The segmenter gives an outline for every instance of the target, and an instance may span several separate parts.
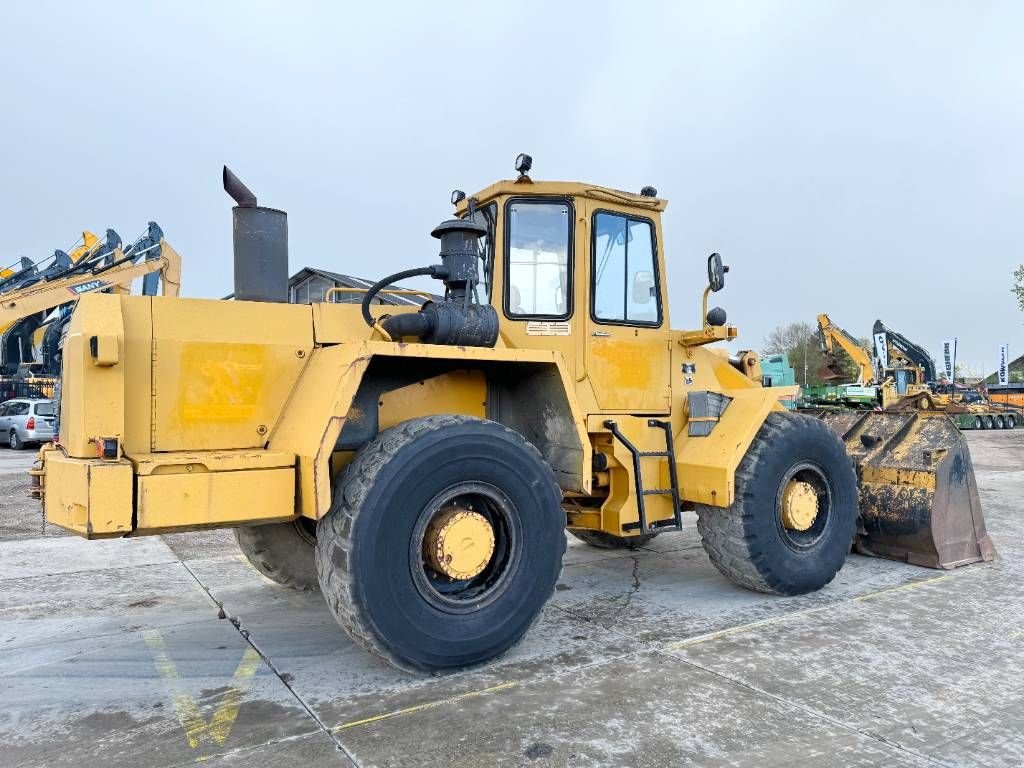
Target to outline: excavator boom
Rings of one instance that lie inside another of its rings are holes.
[[[819,334],[826,357],[825,370],[822,378],[831,379],[843,378],[844,374],[837,368],[835,358],[835,345],[838,344],[841,349],[847,353],[857,366],[858,370],[858,377],[857,384],[867,384],[873,377],[873,367],[871,359],[866,350],[859,344],[855,338],[842,328],[832,323],[827,314],[822,313],[817,316]]]

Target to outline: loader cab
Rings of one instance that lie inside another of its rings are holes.
[[[488,234],[480,239],[481,263],[480,301],[491,303],[499,313],[501,340],[509,347],[560,351],[579,384],[579,395],[588,411],[666,413],[670,408],[669,356],[665,352],[670,333],[660,214],[667,204],[649,187],[639,194],[574,183],[533,181],[523,174],[517,181],[501,181],[473,196],[476,220],[486,226]],[[468,200],[459,200],[458,214],[469,215]]]

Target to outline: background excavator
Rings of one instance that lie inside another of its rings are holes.
[[[894,387],[884,384],[884,379],[877,379],[874,364],[868,352],[852,334],[832,322],[827,313],[817,315],[819,339],[824,356],[824,362],[819,374],[824,381],[836,382],[817,387],[806,387],[802,389],[802,403],[814,406],[825,406],[832,405],[853,408],[866,408],[871,409],[887,405],[895,401],[896,397]],[[857,378],[855,382],[841,383],[849,375],[839,356],[839,350],[845,353],[857,368]]]
[[[180,257],[163,239],[162,229],[154,222],[150,222],[145,233],[125,249],[116,231],[108,230],[102,241],[90,232],[84,232],[82,245],[70,252],[56,251],[53,256],[35,264],[24,258],[17,269],[9,269],[6,277],[0,277],[0,400],[16,397],[43,397],[51,395],[61,366],[61,339],[71,315],[72,304],[79,295],[96,292],[129,294],[135,278],[142,278],[141,294],[177,296],[180,282]]]
[[[905,336],[885,326],[881,320],[876,320],[872,331],[877,379],[883,381],[888,378],[892,379],[897,393],[901,396],[929,392],[937,379],[935,362],[926,349],[912,341]]]
[[[900,333],[889,328],[880,320],[876,320],[873,327],[873,341],[877,374],[878,379],[890,383],[895,390],[895,397],[889,391],[884,407],[890,408],[936,410],[945,412],[960,429],[1012,429],[1024,420],[1018,410],[1010,406],[1000,407],[994,404],[978,391],[958,389],[954,382],[939,384],[935,362],[926,349]]]

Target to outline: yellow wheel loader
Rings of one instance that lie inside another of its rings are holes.
[[[64,350],[59,442],[44,449],[36,476],[48,521],[89,538],[128,537],[216,527],[235,527],[240,547],[256,568],[283,585],[320,589],[337,621],[357,642],[403,669],[454,669],[492,659],[522,638],[555,588],[566,543],[564,530],[597,546],[628,547],[683,526],[683,511],[695,509],[705,548],[719,572],[743,587],[783,596],[818,590],[836,576],[858,532],[858,472],[842,440],[820,420],[783,411],[777,389],[763,389],[756,355],[709,347],[737,336],[721,308],[707,309],[708,295],[723,288],[726,269],[717,253],[710,257],[700,322],[691,330],[673,330],[669,321],[661,200],[650,186],[636,194],[581,183],[533,182],[526,155],[517,158],[518,179],[498,182],[471,197],[453,192],[456,216],[434,228],[440,259],[384,278],[366,291],[361,304],[287,304],[287,214],[265,206],[225,167],[224,186],[234,199],[235,301],[105,295],[82,295],[74,312]],[[919,529],[935,522],[950,485],[975,487],[965,446],[943,444],[926,465],[915,460],[915,481],[931,488],[906,508],[899,493],[887,497],[889,519]],[[417,275],[435,278],[443,295],[418,307],[380,306],[373,300],[391,284]],[[958,456],[958,474],[936,472],[942,450]],[[893,482],[885,472],[898,458],[889,454],[870,486]],[[931,450],[927,443],[900,447],[904,457]]]

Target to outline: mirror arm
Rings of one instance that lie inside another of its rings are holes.
[[[703,292],[701,318],[700,322],[702,327],[708,327],[707,316],[707,306],[709,294],[713,291],[709,284]]]

